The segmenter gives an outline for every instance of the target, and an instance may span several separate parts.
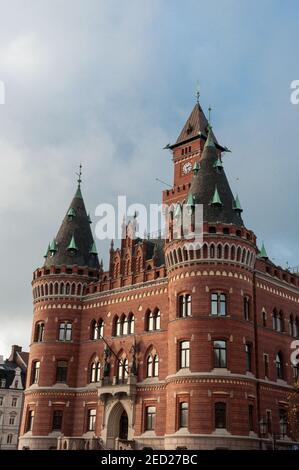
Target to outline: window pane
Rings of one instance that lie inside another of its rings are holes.
[[[219,428],[222,429],[226,428],[226,404],[224,403],[216,403],[215,406],[215,428]]]
[[[184,402],[182,403],[180,403],[179,410],[180,413],[179,422],[180,427],[187,427],[188,425],[188,403]]]
[[[226,314],[226,296],[223,294],[221,294],[220,297],[220,314],[221,316],[225,316]]]
[[[217,315],[218,313],[218,295],[216,294],[212,294],[211,297],[211,314],[213,315]]]

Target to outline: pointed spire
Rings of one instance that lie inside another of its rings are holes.
[[[194,163],[192,171],[195,176],[197,175],[200,169],[200,165],[196,160],[195,163]]]
[[[98,254],[96,246],[94,240],[91,248],[89,252],[89,253],[93,255],[97,255]]]
[[[212,128],[210,124],[208,126],[208,134],[207,139],[205,143],[204,148],[209,147],[215,147],[215,144],[214,139],[212,133]]]
[[[81,267],[99,268],[98,255],[90,256],[90,250],[94,242],[89,220],[82,195],[81,190],[81,170],[82,166],[80,164],[80,170],[78,176],[78,187],[66,213],[55,239],[50,245],[50,250],[51,256],[47,255],[44,265],[45,267],[66,265],[71,266],[77,265]]]
[[[49,243],[46,251],[44,255],[44,258],[47,258],[48,254],[50,250],[50,243]]]
[[[217,187],[216,185],[213,197],[211,201],[211,205],[218,206],[222,206],[222,204],[217,188]]]
[[[258,256],[261,258],[266,259],[264,260],[268,259],[268,257],[264,244],[264,242],[262,242],[262,246]]]
[[[240,203],[238,196],[238,195],[237,193],[236,197],[233,202],[233,208],[236,212],[240,213],[244,211],[243,210]]]
[[[52,254],[56,252],[57,252],[57,244],[55,239],[54,238],[50,245],[49,250]]]
[[[70,242],[67,248],[67,250],[76,251],[78,251],[78,248],[75,241],[74,235],[73,234]]]

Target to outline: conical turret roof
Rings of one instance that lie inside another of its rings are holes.
[[[197,175],[193,175],[190,191],[194,198],[196,204],[203,204],[203,217],[205,222],[234,224],[242,227],[243,221],[240,212],[233,209],[234,198],[224,170],[218,171],[215,165],[219,157],[219,152],[214,144],[214,139],[211,128],[209,128],[209,134],[202,155],[200,162],[200,170]],[[217,199],[222,203],[214,204],[215,198],[215,188],[217,188]]]
[[[93,236],[91,230],[89,218],[87,214],[79,182],[79,184],[73,199],[68,209],[55,239],[55,250],[51,250],[51,246],[47,253],[45,260],[45,266],[71,265],[77,265],[83,267],[87,266],[93,268],[99,268],[99,261],[95,250],[91,250],[91,247],[95,246]]]

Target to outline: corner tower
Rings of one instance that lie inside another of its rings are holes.
[[[49,245],[44,257],[45,261],[43,267],[36,270],[32,277],[34,311],[23,417],[20,434],[19,448],[42,449],[57,448],[57,439],[61,434],[62,419],[65,432],[72,432],[76,394],[72,391],[77,385],[77,377],[79,366],[79,356],[81,329],[82,301],[89,283],[97,281],[101,270],[95,245],[91,230],[91,221],[86,211],[81,189],[81,170],[77,190],[67,210],[57,235]]]

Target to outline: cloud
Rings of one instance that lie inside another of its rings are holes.
[[[141,2],[54,0],[46,2],[13,0],[9,3],[0,1],[1,16],[4,20],[0,33],[0,79],[5,83],[6,105],[0,105],[0,215],[1,219],[0,240],[1,254],[0,353],[8,354],[11,343],[16,342],[28,347],[32,321],[31,284],[32,271],[42,264],[46,246],[56,233],[75,190],[78,164],[83,162],[83,191],[86,204],[92,215],[99,202],[116,202],[117,194],[127,194],[130,202],[159,202],[163,187],[155,181],[156,176],[171,183],[173,170],[170,154],[161,147],[174,141],[193,106],[196,81],[200,80],[202,104],[206,110],[211,103],[213,126],[218,139],[233,149],[233,153],[224,157],[225,167],[234,190],[239,192],[246,223],[265,243],[268,252],[280,263],[299,264],[297,205],[297,187],[298,161],[295,142],[298,126],[299,107],[290,105],[290,82],[297,78],[296,53],[298,15],[291,1],[282,9],[278,1],[251,2],[247,4],[234,0],[199,2],[194,0],[166,2],[161,1]],[[107,245],[98,243],[99,251],[107,261]]]

